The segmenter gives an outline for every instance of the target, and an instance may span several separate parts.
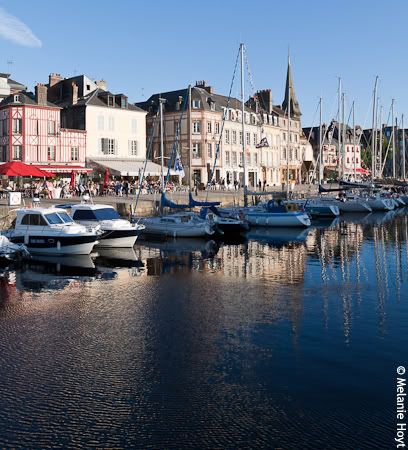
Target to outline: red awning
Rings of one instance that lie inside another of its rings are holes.
[[[12,176],[33,177],[39,178],[48,177],[52,177],[55,175],[49,171],[42,170],[37,166],[23,163],[19,161],[12,161],[0,165],[0,175]]]
[[[38,166],[41,170],[46,171],[51,171],[55,173],[64,173],[71,174],[72,172],[81,173],[89,173],[93,171],[93,169],[81,166],[59,165],[50,165],[48,166]]]
[[[356,168],[356,172],[358,173],[365,174],[369,174],[369,171],[363,168]]]

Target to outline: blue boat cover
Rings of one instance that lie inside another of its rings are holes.
[[[191,208],[196,206],[199,207],[213,207],[218,206],[222,203],[220,202],[215,202],[201,201],[197,201],[193,199],[192,194],[193,193],[189,192],[189,207]]]

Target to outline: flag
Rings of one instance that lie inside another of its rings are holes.
[[[177,152],[175,160],[174,169],[177,175],[181,176],[181,178],[184,178],[185,174],[181,161],[181,158],[178,152]]]
[[[266,137],[262,138],[260,142],[256,145],[256,148],[269,147],[269,145]]]

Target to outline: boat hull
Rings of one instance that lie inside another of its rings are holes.
[[[289,212],[285,213],[256,212],[255,212],[249,212],[245,214],[249,223],[254,226],[279,227],[307,227],[311,225],[309,216],[305,213],[299,212],[293,213]]]
[[[17,235],[13,236],[9,236],[10,242],[26,245],[28,252],[36,254],[59,255],[89,255],[97,242],[98,236],[94,235],[84,236],[54,236],[32,235]]]
[[[203,237],[210,236],[211,234],[208,224],[181,225],[175,224],[165,224],[152,220],[146,219],[139,222],[146,226],[142,233],[145,235],[159,236],[172,237]]]
[[[388,211],[393,210],[395,205],[394,205],[393,201],[389,199],[384,199],[374,198],[372,199],[367,199],[367,201],[369,205],[372,209],[374,211]]]
[[[309,206],[305,205],[305,211],[310,215],[313,217],[336,217],[340,215],[340,211],[337,205],[313,205]]]
[[[104,231],[99,240],[99,243],[95,246],[98,248],[131,248],[135,245],[136,241],[142,230],[136,229],[135,228],[128,230],[110,230]]]
[[[340,211],[345,213],[352,212],[356,212],[360,213],[363,212],[367,213],[372,211],[372,209],[367,202],[366,202],[344,201],[346,202],[339,201],[338,204]]]

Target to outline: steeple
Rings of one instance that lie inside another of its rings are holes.
[[[285,96],[284,100],[282,104],[282,109],[286,112],[288,108],[289,94],[289,85],[290,87],[290,101],[291,101],[290,105],[291,117],[300,117],[301,115],[299,104],[296,97],[292,76],[291,64],[290,63],[290,58],[288,58],[288,62],[287,75],[286,81]]]

